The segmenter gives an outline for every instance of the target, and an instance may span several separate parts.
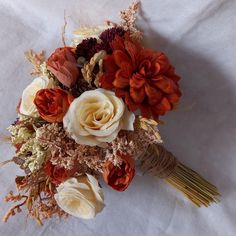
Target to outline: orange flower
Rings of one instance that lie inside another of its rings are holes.
[[[45,120],[52,123],[53,122],[62,122],[63,118],[67,111],[70,105],[73,100],[73,98],[68,92],[63,90],[59,88],[54,88],[50,89],[42,89],[38,91],[35,97],[34,102],[41,117]]]
[[[129,156],[122,156],[122,164],[119,166],[114,166],[112,162],[108,161],[105,163],[103,171],[103,177],[106,183],[114,189],[118,191],[124,191],[129,185],[133,178],[135,173],[134,164],[134,160]]]
[[[112,43],[113,51],[112,55],[107,55],[104,59],[104,73],[100,80],[102,88],[114,90],[118,97],[122,97],[129,108],[132,111],[140,109],[143,116],[147,118],[153,117],[154,119],[158,119],[159,115],[163,115],[168,111],[172,109],[174,104],[178,102],[181,95],[178,83],[180,77],[176,74],[173,66],[169,63],[168,59],[164,53],[152,51],[153,50],[142,48],[140,44],[131,40],[127,34],[124,38],[117,36]]]
[[[50,177],[52,182],[57,185],[65,181],[66,179],[70,177],[72,173],[64,168],[63,167],[59,167],[55,165],[54,165],[49,161],[47,161],[44,167],[44,172]]]
[[[63,47],[65,48],[60,48],[56,49],[54,53],[49,57],[47,64],[48,69],[50,70],[61,83],[67,87],[70,87],[75,84],[76,81],[79,75],[79,70],[77,66],[76,58],[72,48],[68,47]]]

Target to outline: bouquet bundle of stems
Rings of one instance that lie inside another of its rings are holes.
[[[135,26],[135,15],[139,6],[136,1],[127,10],[121,11],[121,24],[114,24],[110,22],[106,25],[95,27],[83,27],[74,32],[71,46],[66,45],[64,36],[63,41],[64,46],[55,50],[47,60],[43,52],[37,53],[31,50],[25,54],[27,58],[34,66],[31,74],[35,77],[24,90],[17,108],[18,118],[8,129],[11,134],[10,140],[15,149],[15,156],[9,161],[4,161],[1,165],[13,162],[23,170],[24,174],[15,178],[18,194],[11,192],[4,198],[8,202],[19,202],[10,208],[3,220],[7,221],[12,216],[20,212],[23,205],[27,208],[29,215],[41,225],[44,219],[54,216],[65,217],[69,215],[85,219],[93,218],[104,209],[104,197],[99,178],[103,178],[106,184],[116,191],[126,191],[135,176],[135,162],[141,163],[141,168],[144,172],[164,179],[168,183],[182,192],[197,206],[208,206],[213,202],[217,202],[220,195],[216,187],[207,181],[194,171],[184,165],[162,146],[162,142],[158,127],[159,117],[164,115],[175,107],[181,96],[179,82],[180,78],[166,55],[162,52],[144,48],[142,44],[142,34]],[[137,116],[135,111],[139,111],[141,115]]]

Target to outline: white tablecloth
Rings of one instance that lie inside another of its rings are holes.
[[[222,194],[222,200],[220,204],[215,204],[208,208],[197,209],[179,193],[160,180],[150,177],[136,176],[128,190],[123,193],[116,192],[103,184],[106,204],[106,209],[93,220],[86,221],[71,217],[67,220],[60,222],[56,219],[48,220],[43,227],[39,227],[33,220],[25,221],[25,214],[20,214],[10,219],[7,224],[0,223],[0,236],[43,235],[54,236],[65,235],[70,236],[75,235],[134,236],[169,236],[173,235],[190,236],[232,236],[236,235],[236,156],[236,43],[236,0],[199,0],[195,1],[183,0],[143,0],[141,15],[138,20],[138,24],[145,34],[147,44],[154,49],[166,52],[182,78],[181,84],[183,92],[182,102],[177,110],[170,113],[164,117],[165,124],[160,127],[165,144],[182,161],[202,174],[218,186]],[[128,0],[69,0],[0,0],[0,134],[7,134],[5,128],[16,118],[15,107],[24,87],[32,80],[29,74],[31,66],[23,58],[23,52],[30,48],[37,50],[44,49],[50,54],[55,48],[61,46],[61,30],[64,23],[63,17],[65,8],[68,22],[67,35],[68,43],[71,31],[81,25],[101,24],[104,19],[118,20],[118,11],[125,8],[130,4]],[[11,163],[10,165],[0,170],[0,212],[1,218],[9,206],[3,202],[4,196],[14,187],[14,176],[20,171]],[[8,144],[0,143],[0,160],[10,159],[14,152]]]

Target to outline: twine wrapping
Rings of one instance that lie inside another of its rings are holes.
[[[164,179],[170,176],[175,169],[178,164],[178,162],[175,156],[170,152],[166,150],[163,146],[159,145],[151,145],[144,154],[142,158],[141,164],[142,170],[145,174],[149,174],[157,176],[160,178]]]
[[[220,195],[216,187],[206,180],[196,172],[179,162],[173,154],[166,150],[163,146],[159,145],[150,145],[143,155],[141,157],[141,170],[145,173],[153,175],[158,177],[164,179],[171,185],[180,191],[194,204],[199,207],[203,205],[207,207],[213,202],[218,202],[219,200],[218,198]]]

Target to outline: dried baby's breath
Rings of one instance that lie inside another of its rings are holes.
[[[57,123],[54,123],[45,125],[37,130],[37,139],[41,145],[45,147],[51,154],[50,160],[52,164],[69,170],[75,167],[75,164],[79,168],[78,172],[82,173],[100,172],[102,171],[104,162],[105,161],[104,156],[104,151],[102,148],[95,146],[95,147],[84,145],[77,144],[74,140],[68,137],[65,131],[61,125]]]
[[[120,12],[121,22],[121,26],[126,30],[130,32],[130,36],[134,39],[140,41],[142,40],[142,32],[137,29],[136,26],[135,21],[136,23],[136,15],[139,9],[140,1],[135,1],[131,3],[132,4],[128,7],[129,8]]]
[[[23,123],[22,124],[14,125],[9,126],[7,129],[11,134],[11,142],[14,144],[22,143],[25,142],[31,138],[34,134],[34,132],[26,127],[25,127]]]
[[[9,127],[8,129],[11,134],[11,140],[12,144],[14,144],[17,150],[15,156],[12,160],[13,161],[17,164],[23,169],[29,171],[34,172],[40,169],[48,154],[46,150],[41,146],[36,138],[36,130],[39,128],[36,126],[40,125],[38,120],[31,119],[25,118],[27,117],[22,117],[22,120],[18,121],[14,124]]]
[[[150,144],[157,144],[162,142],[162,141],[159,134],[155,121],[136,118],[134,125],[134,131],[121,131],[116,139],[114,140],[110,143],[106,153],[106,158],[111,161],[115,164],[119,164],[121,160],[120,157],[123,153],[123,155],[128,155],[133,156],[134,159],[138,159],[141,154],[145,151]],[[141,125],[146,128],[141,128],[140,129]]]

